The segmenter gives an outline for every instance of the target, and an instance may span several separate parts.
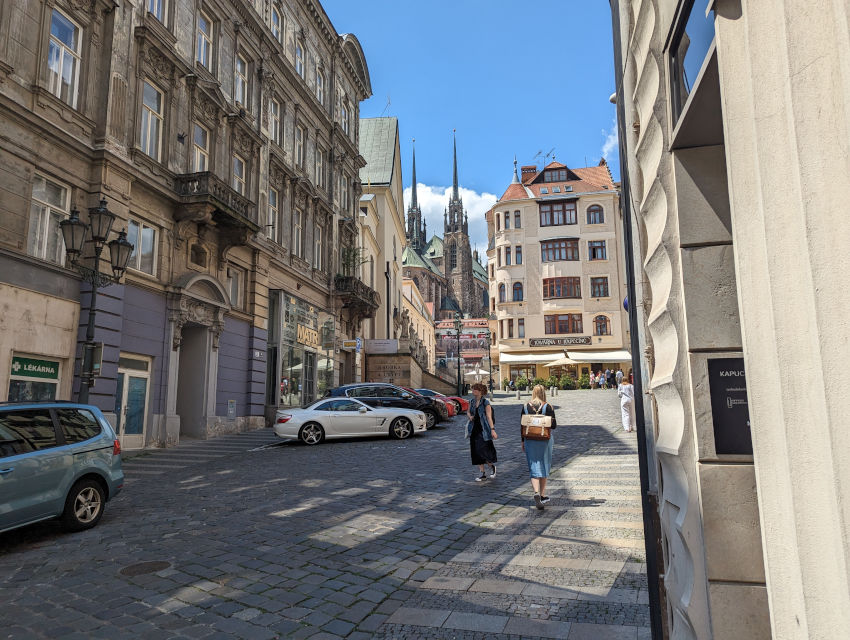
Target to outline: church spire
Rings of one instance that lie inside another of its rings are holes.
[[[416,209],[418,205],[417,204],[417,184],[416,173],[415,150],[415,137],[413,140],[413,149],[412,172],[412,197],[411,208]]]
[[[517,160],[516,155],[513,162],[514,166],[514,174],[512,182],[512,184],[519,184],[520,182],[519,177],[517,171]]]
[[[452,200],[456,201],[459,199],[458,176],[457,164],[456,141],[456,129],[453,129],[453,196]]]

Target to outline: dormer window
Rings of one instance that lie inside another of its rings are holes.
[[[544,175],[544,182],[550,182],[563,181],[567,180],[567,169],[560,169],[558,170],[547,170]]]
[[[565,186],[564,189],[565,192],[571,192],[573,191],[573,187],[571,186]]]
[[[545,195],[548,194],[548,188],[546,187],[541,187],[540,190],[541,195]]]
[[[552,193],[560,193],[561,191],[559,186],[554,186],[552,189]]]

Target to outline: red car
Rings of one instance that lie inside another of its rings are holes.
[[[429,396],[434,398],[435,401],[441,403],[446,409],[449,418],[453,417],[459,413],[456,404],[450,401],[447,397],[442,397],[438,396]],[[420,393],[422,391],[406,387],[401,387],[406,390],[417,395],[426,396],[427,394]]]
[[[448,404],[454,404],[456,410],[456,414],[465,413],[469,408],[469,401],[463,397],[457,396],[447,396],[438,392],[429,389],[423,388],[421,389],[416,389],[416,392],[427,397],[433,397],[439,400],[442,400]]]

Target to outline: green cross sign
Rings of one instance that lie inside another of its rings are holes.
[[[59,363],[55,361],[44,360],[19,357],[16,356],[12,358],[11,375],[18,377],[40,378],[45,379],[58,380],[59,372]]]

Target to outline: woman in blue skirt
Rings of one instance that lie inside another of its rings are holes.
[[[543,510],[545,505],[550,500],[546,493],[546,484],[550,471],[554,440],[553,436],[546,440],[535,440],[522,438],[522,446],[526,455],[529,471],[534,492],[534,501],[537,509]],[[536,385],[532,391],[532,400],[522,408],[524,413],[545,415],[551,417],[552,421],[551,426],[553,430],[557,427],[554,409],[546,401],[545,388],[541,385]]]

